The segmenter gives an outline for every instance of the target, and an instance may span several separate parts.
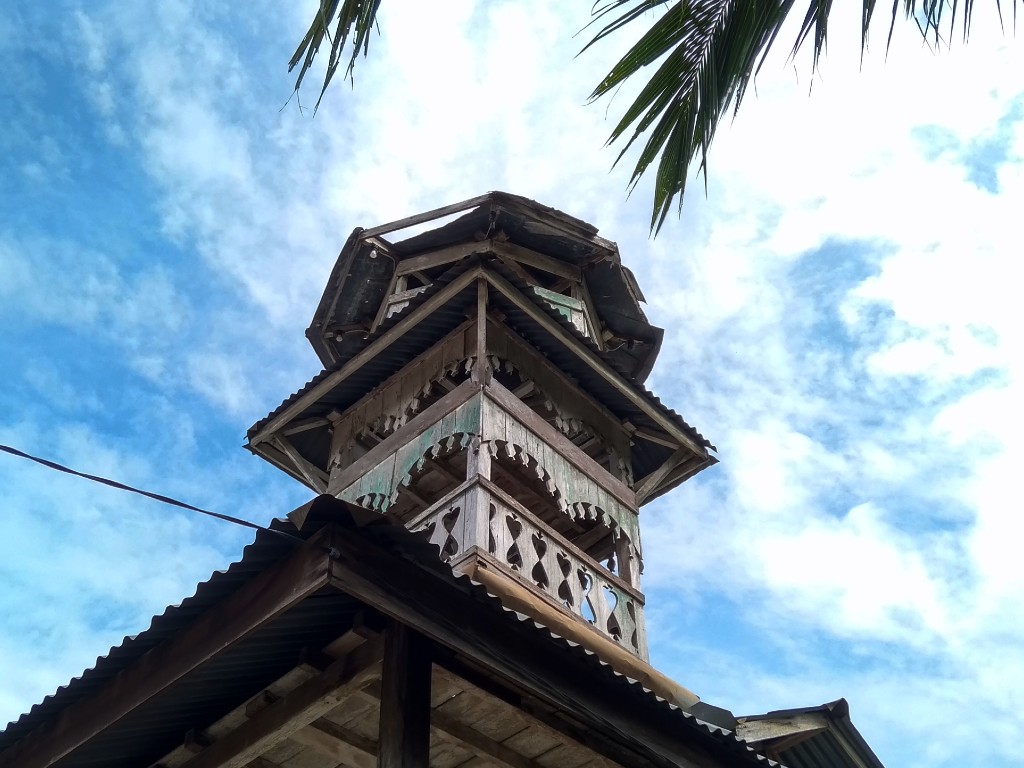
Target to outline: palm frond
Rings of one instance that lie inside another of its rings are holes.
[[[646,137],[629,182],[630,192],[657,160],[651,230],[656,236],[675,200],[680,211],[690,167],[700,154],[699,172],[703,172],[706,186],[707,152],[721,119],[732,109],[735,115],[749,84],[767,56],[797,0],[610,0],[593,10],[591,25],[600,24],[597,32],[581,52],[653,12],[663,11],[636,44],[616,63],[589,96],[592,103],[650,66],[655,71],[614,127],[606,143],[623,142],[615,163],[642,137]],[[941,43],[946,19],[951,38],[959,21],[965,41],[969,34],[974,0],[894,0],[887,49],[898,17],[915,21],[924,39]],[[810,41],[814,70],[826,48],[832,0],[809,0],[789,56],[793,56]],[[861,23],[862,57],[868,46],[868,30],[875,12],[876,0],[862,0]]]
[[[375,25],[381,0],[321,0],[320,5],[304,37],[289,62],[289,73],[301,63],[293,91],[297,93],[325,38],[329,41],[331,46],[323,83],[314,111],[318,108],[323,97],[337,70],[347,43],[351,40],[351,52],[344,76],[352,81],[354,67],[360,52],[365,56],[368,52],[370,33]],[[333,38],[328,30],[336,17],[336,25]]]

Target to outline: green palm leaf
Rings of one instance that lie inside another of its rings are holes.
[[[593,10],[591,23],[600,27],[585,49],[645,19],[650,13],[659,14],[649,29],[611,69],[589,96],[594,102],[651,66],[653,74],[613,128],[607,143],[622,142],[616,164],[634,144],[643,143],[629,183],[630,192],[656,161],[651,232],[656,235],[675,201],[680,210],[690,169],[699,155],[698,173],[703,172],[706,186],[707,152],[721,119],[732,109],[735,115],[751,80],[760,68],[797,0],[609,0]],[[289,62],[289,71],[300,67],[294,88],[297,93],[325,38],[330,42],[330,51],[317,108],[351,43],[344,76],[351,80],[360,51],[366,56],[381,0],[322,0],[305,36]],[[893,0],[887,48],[899,16],[914,20],[925,41],[936,45],[949,42],[942,37],[946,20],[951,40],[959,23],[966,42],[975,0]],[[815,68],[826,45],[832,0],[805,0],[806,10],[791,52],[792,57],[810,40]],[[867,47],[868,31],[877,0],[862,0],[861,26],[862,56]],[[996,10],[1002,20],[1000,1],[995,0]],[[1018,3],[1013,0],[1014,24]]]
[[[289,73],[302,62],[293,91],[297,93],[325,37],[330,41],[331,47],[323,84],[314,109],[318,108],[325,92],[336,72],[347,42],[351,39],[352,43],[351,53],[344,76],[352,80],[354,67],[361,50],[365,56],[368,51],[370,33],[375,24],[380,0],[321,0],[319,8],[313,19],[307,32],[289,62]],[[337,20],[333,39],[328,29],[336,16]]]
[[[612,0],[594,10],[592,22],[602,25],[583,51],[653,12],[662,12],[649,29],[610,70],[590,95],[591,102],[601,98],[650,66],[655,72],[613,128],[607,144],[622,143],[616,164],[639,139],[646,137],[629,182],[630,192],[657,160],[651,230],[656,235],[675,201],[680,209],[690,168],[699,156],[698,172],[704,172],[706,185],[707,152],[721,119],[731,110],[738,110],[750,81],[760,68],[796,2],[792,0]],[[899,15],[914,20],[925,39],[941,43],[943,23],[948,20],[951,37],[960,21],[965,41],[969,33],[973,1],[923,0],[901,0],[894,0],[888,42]],[[809,0],[790,56],[811,40],[814,68],[827,44],[828,22],[833,0]],[[877,0],[863,0],[861,18],[862,55],[866,49],[870,24]]]

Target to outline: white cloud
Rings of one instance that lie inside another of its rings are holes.
[[[1024,454],[1019,437],[1022,361],[1015,220],[1024,185],[1024,121],[1019,117],[1021,45],[997,41],[980,25],[970,46],[931,58],[908,35],[898,36],[887,62],[878,44],[859,72],[857,42],[836,21],[822,75],[808,98],[807,69],[769,60],[735,124],[724,126],[710,158],[709,196],[693,183],[682,222],[670,220],[658,241],[647,240],[649,180],[625,203],[626,165],[608,173],[615,151],[599,149],[613,124],[584,100],[618,49],[607,43],[575,60],[585,36],[570,38],[585,20],[578,9],[511,3],[450,3],[442,14],[422,3],[389,1],[369,59],[357,63],[355,91],[338,81],[313,120],[279,107],[291,87],[283,66],[310,10],[256,6],[246,28],[266,45],[241,41],[215,8],[159,5],[131,11],[98,7],[74,17],[85,72],[79,85],[102,124],[126,141],[117,157],[140,164],[155,188],[163,244],[189,255],[180,264],[94,248],[78,252],[57,234],[0,238],[0,299],[9,317],[103,339],[155,388],[134,407],[133,447],[153,424],[174,449],[138,455],[84,427],[60,431],[57,446],[69,460],[142,482],[164,475],[177,491],[236,505],[257,464],[225,459],[208,466],[201,412],[260,415],[308,378],[313,360],[301,336],[337,251],[352,227],[384,222],[498,187],[528,195],[593,222],[620,244],[667,336],[651,386],[721,447],[722,464],[643,512],[648,580],[652,623],[682,656],[663,655],[668,671],[715,703],[746,711],[812,704],[846,694],[858,725],[910,764],[962,764],[957,745],[984,741],[992,762],[1014,760],[1013,707],[1023,689],[1020,536],[1013,481]],[[143,581],[147,600],[172,602],[191,591],[193,571],[162,578],[144,571],[145,562],[197,558],[204,568],[224,562],[169,517],[154,526],[105,495],[68,516],[76,537],[97,539],[88,549],[61,544],[60,554],[83,569],[128,550],[123,568],[87,582],[95,601],[122,610],[103,643],[153,609],[124,596],[123,584]],[[54,604],[72,601],[67,620],[35,613],[34,630],[97,653],[91,608],[47,582]],[[732,626],[760,633],[729,648],[709,628],[684,641],[669,634],[681,606],[714,623],[714,602],[728,603]],[[36,509],[82,498],[76,489],[37,497],[22,489],[12,502],[27,510],[19,548],[53,538]],[[968,150],[995,137],[1006,144],[992,169],[997,193],[977,185]],[[55,409],[69,398],[56,365],[41,359],[27,376]],[[74,664],[51,665],[20,645],[4,656],[58,677]],[[47,686],[23,679],[0,703],[13,711]],[[96,384],[77,388],[83,420],[102,394]],[[271,490],[259,513],[283,512],[290,495]],[[62,166],[59,146],[38,163],[40,180]],[[626,90],[611,101],[612,118],[629,102]],[[20,436],[43,444],[44,436],[22,424]],[[720,699],[690,681],[699,676]],[[838,10],[856,19],[855,3]]]

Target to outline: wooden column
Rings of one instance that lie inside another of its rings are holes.
[[[475,354],[476,362],[472,372],[472,380],[479,384],[487,384],[491,378],[490,364],[487,357],[487,341],[486,337],[488,294],[488,286],[486,281],[482,279],[478,281],[476,321],[476,337]]]
[[[392,620],[386,630],[381,685],[380,726],[379,748],[377,762],[378,768],[428,768],[429,759],[431,670],[432,660],[429,640],[402,623]]]

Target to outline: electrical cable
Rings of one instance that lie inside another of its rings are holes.
[[[272,529],[243,519],[206,510],[173,498],[127,485],[104,477],[81,472],[55,462],[35,456],[9,446],[0,444],[0,452],[27,459],[48,468],[105,485],[117,489],[137,494],[167,504],[241,526],[275,535],[297,543],[305,543],[304,539],[286,532]]]

